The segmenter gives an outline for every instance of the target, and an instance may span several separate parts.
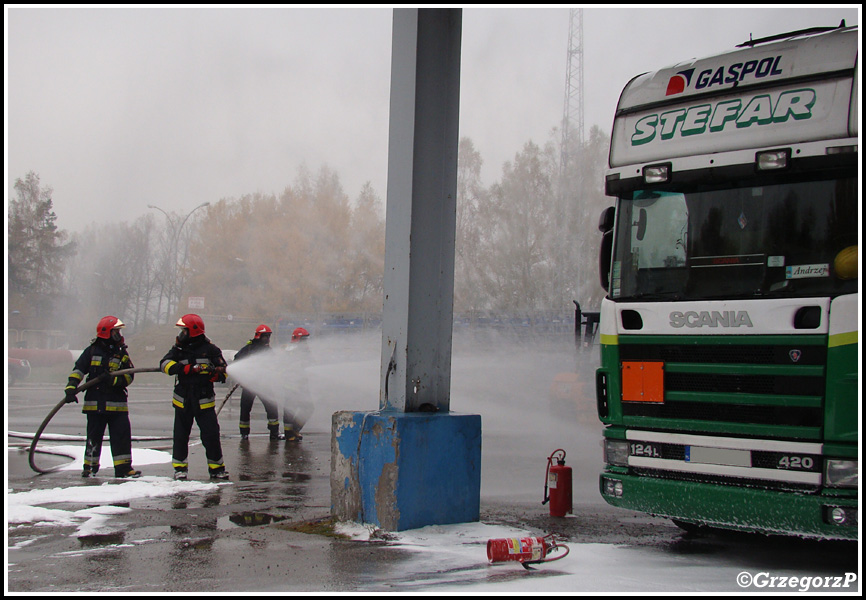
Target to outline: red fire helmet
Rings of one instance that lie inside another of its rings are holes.
[[[97,329],[97,338],[107,339],[110,337],[112,329],[117,329],[125,327],[124,323],[114,316],[105,316],[98,322]]]
[[[307,330],[302,327],[298,327],[293,331],[292,335],[291,342],[297,342],[307,338],[311,335]]]
[[[188,314],[181,317],[176,324],[176,326],[188,329],[190,338],[196,337],[205,333],[205,328],[204,323],[201,317],[195,314]]]

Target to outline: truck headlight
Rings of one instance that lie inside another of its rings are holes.
[[[858,523],[858,509],[855,507],[841,506],[823,506],[823,514],[824,522],[834,525],[857,527]]]
[[[826,459],[824,463],[824,484],[829,487],[846,488],[854,488],[858,487],[858,460]]]
[[[619,497],[623,497],[623,482],[619,480],[615,480],[603,477],[603,483],[602,488],[603,494],[610,496]]]
[[[604,439],[604,458],[606,463],[615,466],[628,466],[629,449],[628,441],[620,440]]]

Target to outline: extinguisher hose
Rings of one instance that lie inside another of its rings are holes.
[[[35,457],[36,447],[43,431],[54,416],[67,403],[65,397],[52,409],[43,421],[34,436],[29,449],[29,464],[34,471],[40,474],[44,474],[54,471],[57,467],[46,469],[41,469],[35,462]],[[144,372],[160,372],[160,367],[143,367],[139,368],[135,367],[111,372],[112,375],[116,376]],[[88,381],[83,383],[74,390],[76,394],[104,380],[97,377]]]
[[[525,569],[530,569],[529,565],[538,564],[555,561],[563,558],[569,554],[570,548],[566,545],[557,543],[554,533],[544,537],[545,540],[550,539],[551,546],[550,547],[550,552],[561,548],[566,551],[554,557],[545,556],[545,558],[531,561],[522,561],[521,564]]]
[[[544,505],[550,500],[548,492],[549,473],[552,462],[555,455],[560,452],[562,453],[561,461],[564,461],[566,454],[563,449],[556,449],[548,458],[547,467],[545,476],[544,495],[542,505]]]
[[[561,548],[565,549],[565,552],[554,557],[548,557],[538,562],[550,562],[561,559],[568,555],[570,550],[568,546],[560,544],[556,544],[551,550]]]
[[[549,500],[548,488],[549,474],[552,459],[552,455],[548,459],[546,472],[545,477],[544,490],[544,494],[543,498],[542,505],[545,505]]]

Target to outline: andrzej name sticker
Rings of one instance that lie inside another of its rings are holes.
[[[830,273],[829,264],[814,264],[812,265],[794,265],[786,267],[786,279],[814,278],[815,277],[829,277]]]

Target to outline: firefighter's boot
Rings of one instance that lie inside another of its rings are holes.
[[[215,480],[228,480],[229,476],[228,472],[223,468],[222,469],[218,469],[210,472],[210,479]]]

